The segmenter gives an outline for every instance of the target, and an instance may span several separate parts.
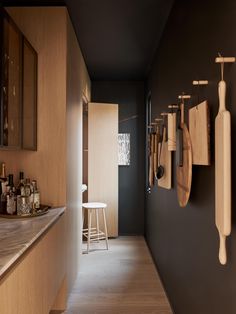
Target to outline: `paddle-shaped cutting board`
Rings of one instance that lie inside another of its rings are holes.
[[[219,258],[221,264],[225,265],[227,261],[226,248],[226,236],[230,235],[231,229],[231,119],[229,111],[226,110],[225,102],[226,90],[226,85],[225,81],[220,81],[218,86],[219,96],[219,111],[215,120],[215,207],[215,220],[216,226],[218,230],[220,239]]]
[[[164,167],[164,174],[162,178],[158,180],[158,186],[159,186],[166,189],[171,189],[171,151],[168,150],[168,143],[166,133],[166,128],[165,126],[163,132],[162,147],[160,147],[161,144],[159,144],[159,149],[160,153],[159,159],[159,164]]]
[[[185,207],[187,205],[189,198],[191,190],[192,176],[192,150],[190,137],[189,132],[185,123],[184,122],[184,112],[183,105],[181,105],[181,128],[183,132],[183,161],[182,166],[177,166],[176,170],[177,180],[177,193],[179,204],[181,207]]]
[[[210,165],[210,126],[209,113],[209,109],[207,101],[205,101],[194,107],[189,110],[189,131],[191,140],[193,156],[193,164],[198,165]]]

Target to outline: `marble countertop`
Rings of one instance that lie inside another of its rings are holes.
[[[48,213],[44,215],[37,217],[28,218],[14,219],[0,218],[0,276],[3,276],[4,274],[31,245],[52,225],[65,210],[65,207],[50,209]]]

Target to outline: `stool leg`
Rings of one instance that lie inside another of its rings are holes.
[[[107,227],[106,220],[105,209],[103,208],[102,210],[104,223],[104,227],[105,231],[104,229],[105,233],[106,241],[106,247],[108,251],[108,236]]]
[[[98,243],[100,239],[99,236],[99,220],[98,213],[98,209],[96,209],[96,230],[98,235],[97,236],[97,241]]]
[[[82,229],[84,229],[84,218],[85,214],[85,210],[82,206]]]
[[[89,253],[90,242],[91,228],[91,220],[92,216],[91,218],[92,214],[91,209],[88,209],[88,230],[87,245],[87,253]]]

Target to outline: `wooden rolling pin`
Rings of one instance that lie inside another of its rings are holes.
[[[231,232],[231,121],[230,112],[226,110],[225,102],[226,90],[226,82],[222,79],[219,83],[218,89],[219,95],[219,111],[215,120],[215,203],[216,209],[215,216],[215,221],[219,234],[220,239],[219,256],[219,260],[222,265],[226,264],[227,260],[226,249],[226,238]]]

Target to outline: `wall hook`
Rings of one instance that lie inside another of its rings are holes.
[[[221,79],[223,82],[224,78],[224,63],[235,63],[235,57],[222,57],[220,53],[218,53],[219,57],[218,56],[215,60],[216,63],[220,63],[221,65]]]
[[[191,83],[195,86],[209,85],[208,84],[208,80],[195,80]]]
[[[192,98],[191,97],[191,95],[187,95],[183,94],[181,95],[180,96],[179,94],[178,99],[183,100]]]

